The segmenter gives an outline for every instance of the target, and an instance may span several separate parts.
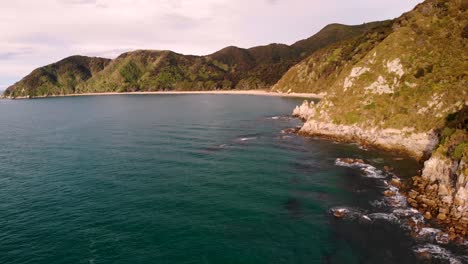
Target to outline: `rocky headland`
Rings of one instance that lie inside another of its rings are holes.
[[[405,196],[409,205],[418,210],[427,224],[440,226],[451,241],[468,236],[468,84],[466,72],[468,57],[468,5],[466,1],[452,0],[426,0],[411,11],[404,14],[390,25],[382,25],[379,30],[354,39],[340,42],[321,50],[321,56],[316,53],[290,69],[273,88],[279,91],[308,91],[325,94],[319,103],[305,102],[294,110],[293,115],[306,121],[298,133],[305,135],[319,136],[336,140],[350,141],[408,153],[421,162],[421,173],[398,187],[399,192]],[[412,225],[420,229],[419,223]],[[392,192],[385,194],[391,196]]]

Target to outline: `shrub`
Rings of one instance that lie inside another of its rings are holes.
[[[138,66],[133,62],[128,62],[120,71],[120,73],[125,80],[125,82],[132,84],[136,83],[139,79],[141,77],[142,73]]]
[[[468,142],[466,141],[465,141],[455,147],[455,148],[452,155],[454,159],[460,160],[462,157],[468,153]]]

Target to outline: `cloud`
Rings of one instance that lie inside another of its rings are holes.
[[[97,4],[97,0],[61,0],[59,1],[65,4],[73,4],[77,5],[86,4]]]
[[[30,49],[25,49],[23,50],[14,51],[6,52],[0,52],[0,61],[5,60],[9,60],[13,59],[30,54],[33,51]]]
[[[228,45],[247,47],[275,42],[289,44],[312,35],[329,23],[359,24],[366,22],[396,17],[415,6],[420,0],[401,1],[375,0],[357,0],[353,1],[331,0],[235,0],[79,0],[17,0],[2,2],[0,13],[0,83],[16,81],[37,67],[48,64],[68,56],[78,54],[93,56],[114,57],[123,52],[138,49],[168,49],[187,54],[209,54]]]

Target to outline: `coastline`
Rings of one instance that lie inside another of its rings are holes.
[[[116,92],[94,93],[67,94],[63,95],[53,95],[43,96],[27,97],[27,96],[11,98],[12,97],[2,97],[2,99],[30,99],[41,98],[64,97],[87,96],[101,96],[124,95],[170,95],[199,94],[222,95],[244,95],[265,96],[288,97],[305,98],[314,99],[318,99],[323,98],[324,94],[302,93],[284,93],[272,92],[265,90],[217,90],[213,91],[172,91],[140,92]]]
[[[438,134],[433,130],[419,133],[409,128],[398,129],[364,128],[357,125],[341,125],[330,122],[318,121],[314,119],[316,113],[315,104],[306,101],[301,105],[296,107],[292,115],[305,121],[298,133],[304,136],[315,136],[339,141],[354,142],[364,145],[369,145],[389,151],[403,152],[418,160],[422,165],[422,172],[410,179],[405,185],[400,182],[391,190],[384,195],[388,197],[393,197],[398,194],[406,198],[406,202],[419,213],[420,218],[427,222],[423,225],[417,221],[410,225],[415,237],[423,236],[424,231],[434,227],[438,228],[434,235],[440,236],[439,243],[446,244],[453,240],[460,245],[468,245],[468,215],[468,203],[466,199],[468,192],[467,162],[461,158],[456,159],[446,154],[440,154],[452,148],[450,140],[445,140],[449,143],[440,142]],[[362,160],[347,159],[345,166],[362,166]],[[455,138],[463,139],[461,129],[457,135],[454,131]]]
[[[331,122],[318,121],[313,119],[316,113],[315,105],[312,101],[310,105],[306,100],[303,104],[295,108],[292,115],[301,118],[304,122],[299,133],[306,136],[317,136],[331,139],[339,141],[352,142],[356,142],[363,145],[369,145],[389,151],[393,151],[405,153],[420,161],[428,158],[434,149],[438,142],[438,138],[434,131],[420,132],[416,132],[408,128],[398,129],[365,128],[355,125],[342,125]]]

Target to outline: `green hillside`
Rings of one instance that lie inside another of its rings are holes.
[[[56,95],[92,92],[122,92],[145,91],[181,90],[249,89],[269,88],[277,82],[289,68],[317,50],[338,42],[359,36],[372,29],[388,22],[376,22],[354,26],[349,26],[337,24],[328,25],[312,37],[298,42],[290,46],[282,44],[273,44],[246,49],[231,46],[206,56],[198,56],[184,55],[169,51],[140,50],[123,54],[111,61],[102,59],[101,67],[97,67],[92,63],[98,59],[82,57],[71,57],[45,67],[37,69],[17,83],[6,90],[5,95],[14,97],[21,96],[39,96]]]
[[[385,24],[365,35],[337,43],[315,53],[289,70],[273,89],[281,91],[326,93],[325,99],[316,106],[316,115],[311,118],[315,120],[337,124],[356,125],[367,128],[408,128],[423,132],[443,126],[446,116],[462,107],[468,101],[468,25],[467,2],[455,0],[428,0],[418,6],[412,11],[405,14],[392,23]]]
[[[17,97],[18,96],[38,96],[47,95],[68,94],[75,93],[77,85],[91,78],[104,68],[110,63],[110,59],[99,58],[95,58],[80,56],[71,56],[60,61],[37,69],[15,84],[9,87],[5,92],[5,96]]]

